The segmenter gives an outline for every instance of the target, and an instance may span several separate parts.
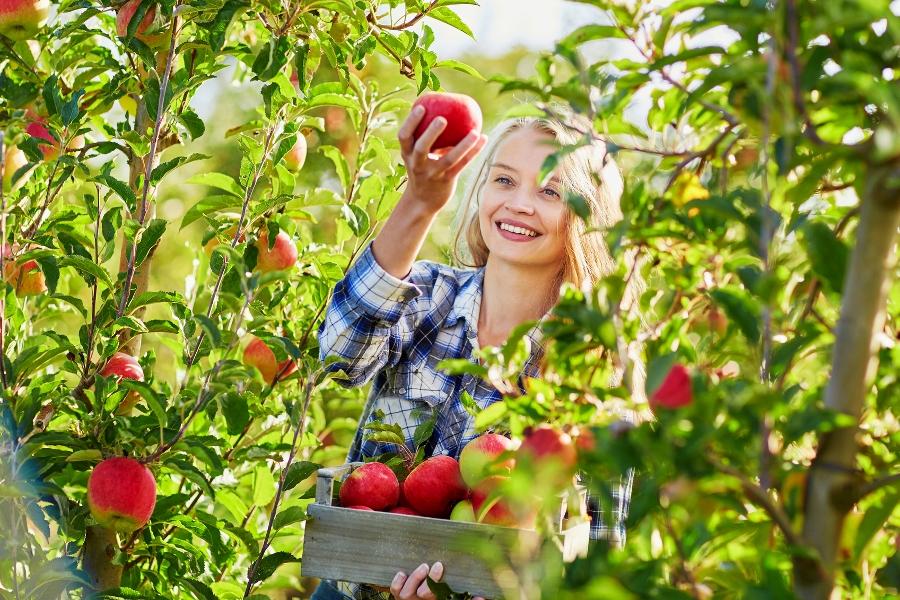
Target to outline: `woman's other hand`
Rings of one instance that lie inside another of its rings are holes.
[[[443,574],[443,566],[440,562],[436,562],[430,567],[424,563],[418,567],[408,576],[401,571],[396,574],[390,586],[390,592],[395,600],[435,600],[436,597],[429,587],[426,579],[429,575],[434,581],[439,581]]]

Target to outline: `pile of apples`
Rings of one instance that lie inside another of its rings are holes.
[[[381,462],[370,462],[358,468],[344,481],[339,493],[340,505],[345,508],[438,518],[522,528],[533,528],[538,514],[537,502],[525,506],[509,501],[499,493],[518,463],[528,463],[557,489],[572,481],[577,460],[576,445],[569,434],[546,425],[529,430],[519,447],[513,440],[495,433],[486,433],[469,442],[463,450],[458,461],[449,456],[439,455],[427,459],[410,471],[402,484],[391,468]]]

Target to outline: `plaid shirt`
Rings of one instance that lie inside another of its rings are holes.
[[[415,451],[414,434],[418,426],[437,414],[431,439],[425,443],[426,456],[444,454],[457,458],[466,444],[478,435],[474,428],[474,420],[460,402],[461,392],[466,389],[481,409],[503,398],[491,384],[469,374],[450,375],[437,369],[436,364],[446,358],[471,357],[472,351],[478,348],[477,329],[485,269],[459,269],[429,261],[416,261],[405,279],[401,280],[386,272],[375,260],[370,243],[344,277],[336,286],[324,320],[319,328],[320,360],[333,355],[340,358],[326,367],[338,383],[346,387],[356,387],[374,380],[361,420],[362,425],[377,422],[400,425],[410,450]],[[614,523],[605,524],[596,498],[588,498],[588,508],[592,517],[591,538],[607,540],[617,546],[624,544],[626,518],[631,494],[632,476],[631,472],[609,484],[612,506],[604,506]],[[364,429],[361,425],[349,452],[348,463],[397,450],[392,444],[364,440]],[[539,377],[539,361],[542,354],[540,323],[527,334],[531,344],[531,354],[523,369],[523,376]],[[356,598],[391,597],[355,589],[350,592]]]

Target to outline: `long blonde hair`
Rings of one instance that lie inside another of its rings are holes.
[[[601,279],[616,271],[616,264],[603,235],[624,217],[619,203],[625,187],[621,171],[603,143],[591,137],[590,142],[561,157],[555,170],[564,194],[581,196],[591,213],[587,223],[570,210],[566,211],[564,240],[565,258],[556,283],[551,289],[557,293],[562,282],[570,283],[589,294]],[[474,165],[474,173],[465,189],[458,214],[452,248],[453,260],[459,266],[482,268],[487,262],[489,251],[481,233],[479,214],[482,193],[498,146],[514,132],[528,128],[551,135],[559,146],[575,145],[593,130],[589,120],[573,113],[566,113],[562,118],[540,117],[519,117],[506,120],[497,125],[489,136],[489,142]],[[644,288],[634,253],[626,253],[626,262],[630,275],[622,308],[632,314],[638,311],[638,299]],[[638,346],[632,343],[627,350],[633,364],[632,380],[635,395],[642,396],[644,375]]]

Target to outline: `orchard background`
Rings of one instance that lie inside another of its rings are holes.
[[[509,111],[532,114],[561,102],[592,118],[594,130],[625,170],[624,221],[605,234],[617,257],[636,251],[647,286],[640,320],[619,309],[628,263],[595,290],[566,289],[545,334],[554,341],[544,378],[478,415],[478,426],[502,425],[516,431],[539,421],[593,426],[596,447],[580,464],[597,481],[632,466],[637,469],[627,547],[614,553],[599,545],[562,573],[551,550],[540,564],[516,564],[508,596],[532,598],[882,598],[900,590],[898,487],[900,294],[895,255],[900,212],[900,2],[684,0],[651,3],[593,1],[594,21],[559,39],[552,52],[450,60],[433,53],[435,21],[469,32],[455,11],[461,0],[132,2],[133,25],[116,31],[117,2],[9,0],[0,11],[24,11],[23,28],[0,16],[0,112],[5,147],[0,229],[5,243],[0,417],[0,598],[304,598],[315,582],[301,579],[303,525],[318,465],[340,464],[355,429],[366,389],[346,390],[330,382],[318,365],[316,331],[332,288],[390,212],[404,184],[395,131],[417,93],[442,87],[476,97],[491,125]],[[96,524],[87,509],[85,486],[92,467],[113,454],[145,460],[158,482],[158,502],[148,525],[127,536]],[[639,398],[642,390],[607,386],[613,371],[630,360],[619,350],[632,339],[642,343],[651,393],[675,363],[690,368],[693,400],[632,428],[609,424],[609,406]],[[251,332],[298,369],[272,386],[241,358]],[[295,241],[300,259],[289,271],[260,272],[258,238],[281,232]],[[498,384],[516,375],[524,356],[521,333],[486,358],[483,374]],[[144,382],[102,376],[100,372],[116,351],[139,357]],[[211,118],[200,118],[195,101],[205,83],[225,77],[237,85],[221,87]],[[426,257],[446,260],[450,214],[435,229]],[[640,119],[623,117],[631,100],[643,93],[650,101]],[[301,169],[288,155],[300,135],[310,148]],[[570,197],[571,208],[584,218],[583,201]]]

